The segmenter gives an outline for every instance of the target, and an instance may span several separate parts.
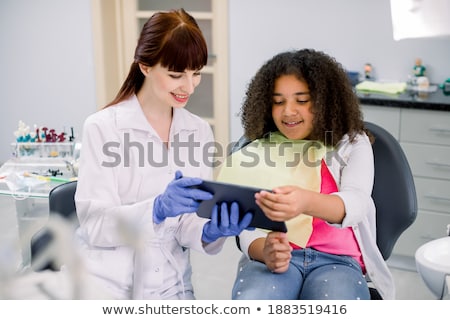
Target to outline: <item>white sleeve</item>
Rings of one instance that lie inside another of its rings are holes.
[[[128,205],[123,205],[119,195],[119,166],[105,166],[104,163],[113,160],[106,156],[103,148],[106,143],[120,143],[119,135],[114,127],[113,121],[97,117],[90,117],[84,123],[82,146],[80,157],[79,170],[77,189],[75,197],[77,213],[83,233],[87,235],[90,245],[108,247],[114,247],[126,244],[127,240],[122,231],[124,226],[151,225],[153,202],[154,198]]]
[[[343,200],[345,207],[345,217],[340,227],[346,227],[353,226],[363,221],[365,216],[373,211],[374,203],[371,197],[374,179],[374,164],[373,151],[368,137],[364,135],[359,135],[355,143],[347,145],[350,147],[345,152],[338,153],[339,157],[336,161],[344,162],[340,170],[340,181],[339,192],[333,193],[339,196]]]

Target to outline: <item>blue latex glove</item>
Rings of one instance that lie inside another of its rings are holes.
[[[213,196],[211,193],[191,187],[202,183],[202,179],[198,178],[183,178],[181,171],[176,171],[174,180],[170,182],[163,194],[156,197],[154,202],[153,215],[154,222],[158,224],[168,217],[174,217],[184,213],[196,212],[200,204],[201,200],[210,200]]]
[[[222,203],[220,213],[220,223],[218,217],[218,207],[217,203],[212,210],[211,220],[204,225],[202,237],[202,241],[208,243],[216,241],[219,237],[235,236],[239,235],[244,229],[250,230],[254,230],[254,227],[248,227],[253,218],[253,214],[249,212],[245,214],[241,221],[239,223],[239,207],[237,203],[233,202],[230,207],[230,214],[228,210],[227,203]]]

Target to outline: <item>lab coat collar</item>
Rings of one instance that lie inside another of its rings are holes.
[[[117,110],[117,125],[118,129],[123,130],[130,129],[146,131],[153,135],[157,135],[155,131],[147,121],[136,95],[134,95],[120,104]],[[171,136],[187,130],[189,132],[197,130],[195,124],[189,116],[189,112],[183,108],[173,108],[173,117],[171,127]]]

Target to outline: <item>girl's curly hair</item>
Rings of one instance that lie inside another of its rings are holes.
[[[306,82],[309,88],[312,105],[312,111],[314,115],[313,126],[309,139],[320,141],[329,146],[335,146],[345,134],[349,134],[351,142],[358,133],[365,132],[363,118],[358,99],[352,88],[346,72],[340,63],[325,53],[311,49],[304,49],[300,50],[284,52],[276,55],[265,63],[257,72],[249,84],[241,111],[241,121],[244,128],[244,135],[251,140],[261,138],[270,132],[278,130],[272,118],[273,93],[275,80],[283,75],[295,75],[298,79]]]

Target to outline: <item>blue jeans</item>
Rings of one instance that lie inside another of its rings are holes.
[[[240,264],[232,293],[232,300],[244,300],[248,299],[255,300],[347,300],[370,300],[370,295],[367,283],[360,266],[356,260],[350,257],[324,253],[309,248],[292,251],[292,256],[288,270],[283,273],[273,273],[261,262],[246,259],[245,263]]]

